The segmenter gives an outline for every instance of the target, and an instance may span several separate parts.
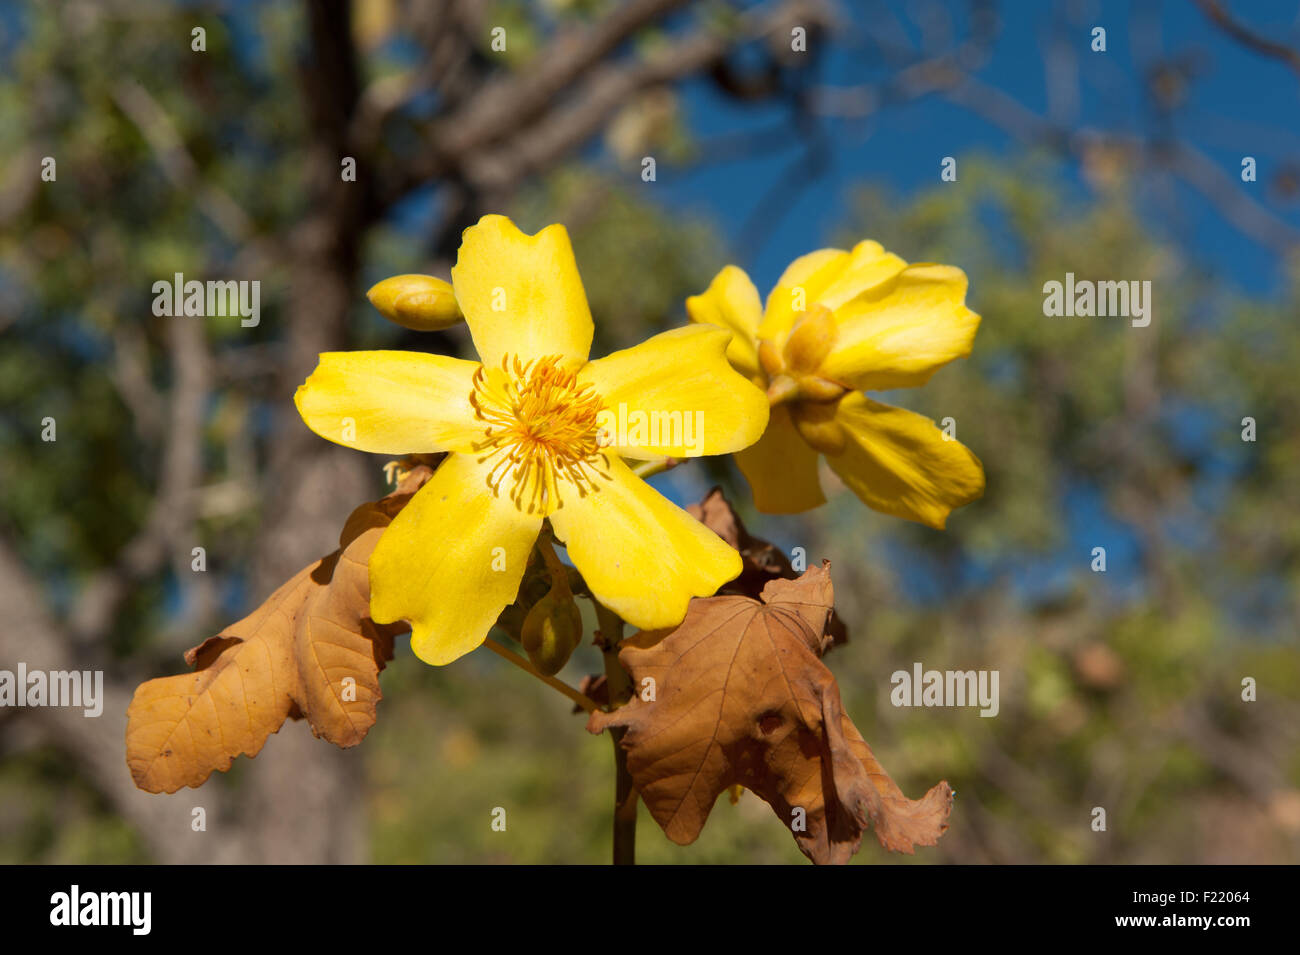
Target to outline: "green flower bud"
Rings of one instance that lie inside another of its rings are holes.
[[[545,675],[552,676],[561,670],[580,641],[582,634],[581,615],[566,582],[557,581],[548,593],[529,610],[521,629],[521,642],[531,662]]]

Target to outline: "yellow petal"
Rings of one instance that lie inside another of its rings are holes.
[[[842,273],[850,258],[849,253],[838,249],[823,249],[802,256],[789,265],[768,296],[764,317],[759,327],[758,337],[782,346],[798,314],[817,301],[818,295],[836,278]]]
[[[374,622],[387,624],[406,619],[412,626],[411,648],[420,659],[432,665],[447,664],[480,646],[503,608],[515,599],[530,553],[541,526],[541,517],[523,515],[505,495],[495,496],[486,483],[487,468],[472,455],[454,453],[444,460],[428,483],[407,503],[383,534],[370,559],[371,611]]]
[[[468,400],[473,388],[472,377],[479,364],[446,356],[402,351],[323,352],[317,368],[295,394],[295,404],[308,427],[323,438],[358,450],[395,455],[446,450],[465,450],[484,433]]]
[[[750,484],[757,509],[765,513],[797,513],[817,507],[825,502],[818,475],[818,453],[808,446],[795,429],[787,405],[772,407],[768,427],[762,438],[755,445],[736,454],[736,462]]]
[[[867,240],[858,243],[851,252],[843,271],[819,292],[816,301],[834,311],[846,303],[888,281],[908,266],[902,258],[885,250],[878,242]]]
[[[969,354],[981,317],[963,305],[968,281],[962,269],[944,265],[921,264],[910,266],[890,281],[840,307],[835,315],[838,326],[838,340],[822,367],[822,374],[857,389],[884,389],[922,385],[940,366]]]
[[[598,479],[598,489],[581,498],[571,494],[550,519],[557,536],[565,542],[568,554],[598,599],[632,625],[648,630],[680,624],[692,596],[709,596],[742,571],[740,554],[637,476],[618,457],[607,455],[607,479]]]
[[[885,251],[879,243],[868,240],[857,244],[851,252],[833,249],[824,249],[799,258],[789,266],[769,296],[765,315],[758,337],[782,344],[800,312],[809,309],[814,303],[824,305],[834,311],[847,302],[889,280],[906,266],[905,260]]]
[[[685,303],[690,321],[703,324],[711,324],[733,331],[733,336],[727,348],[727,357],[736,368],[750,378],[758,373],[758,363],[755,343],[758,326],[762,318],[762,304],[757,290],[745,272],[734,265],[728,265],[717,274],[706,291],[700,295],[689,297]]]
[[[731,453],[757,441],[767,423],[768,404],[763,392],[730,365],[726,353],[730,333],[713,325],[691,325],[659,334],[640,344],[587,364],[579,374],[579,382],[592,384],[606,407],[600,423],[608,430],[608,442],[618,453],[637,458],[686,457]]]
[[[550,225],[532,237],[523,233],[506,217],[489,214],[464,231],[456,265],[451,271],[453,286],[480,358],[490,367],[498,366],[505,354],[517,355],[525,361],[556,354],[577,364],[586,360],[592,340],[593,328],[589,307],[566,229],[561,225]]]
[[[943,529],[949,512],[982,496],[985,484],[982,465],[972,452],[955,440],[948,440],[930,419],[912,412],[875,402],[856,392],[842,399],[836,419],[844,429],[848,439],[843,454],[826,456],[829,464],[862,501],[876,510]]]

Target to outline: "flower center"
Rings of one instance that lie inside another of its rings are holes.
[[[516,356],[504,356],[499,370],[480,367],[475,373],[470,401],[479,420],[485,425],[484,439],[476,443],[473,450],[485,452],[479,461],[494,461],[487,480],[495,495],[506,485],[511,499],[521,511],[548,515],[563,505],[559,488],[562,479],[572,485],[581,497],[596,489],[595,475],[610,478],[601,468],[600,414],[603,403],[590,384],[577,384],[576,373],[560,368],[560,356],[550,356],[523,362]]]

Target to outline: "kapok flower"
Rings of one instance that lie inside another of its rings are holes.
[[[860,391],[922,386],[939,367],[969,353],[981,317],[964,306],[967,278],[960,269],[947,265],[908,264],[873,241],[861,242],[850,252],[827,248],[799,258],[787,268],[763,306],[750,278],[736,266],[724,267],[704,293],[687,299],[690,319],[733,331],[727,354],[733,366],[767,390],[772,406],[770,422],[761,440],[735,457],[751,486],[759,511],[795,514],[825,502],[818,475],[819,454],[865,504],[880,511],[942,529],[950,511],[983,495],[983,466],[967,448],[945,435],[926,417],[868,399]]]
[[[655,336],[638,346],[588,362],[594,326],[566,230],[557,224],[528,237],[503,216],[489,215],[465,231],[452,277],[455,298],[466,319],[480,363],[434,354],[397,351],[327,353],[294,398],[303,420],[320,436],[358,450],[392,455],[444,451],[450,454],[384,532],[370,559],[371,614],[376,623],[410,622],[416,656],[433,665],[448,663],[480,646],[502,609],[514,600],[535,540],[546,518],[597,598],[631,624],[650,630],[679,624],[691,597],[710,595],[742,570],[740,554],[638,477],[623,460],[731,453],[757,441],[767,423],[768,405],[761,391],[730,367],[725,355],[730,335],[718,329],[689,326]]]

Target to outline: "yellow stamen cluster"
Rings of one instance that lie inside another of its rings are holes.
[[[595,476],[610,477],[599,468],[601,460],[598,419],[603,403],[590,384],[579,385],[575,373],[560,367],[558,355],[523,362],[516,356],[503,356],[500,372],[480,367],[475,373],[470,401],[479,420],[486,424],[485,438],[474,445],[474,451],[486,451],[480,462],[496,459],[487,481],[496,495],[508,478],[511,499],[522,512],[548,515],[563,505],[558,485],[562,479],[573,485],[581,497],[596,488]]]

